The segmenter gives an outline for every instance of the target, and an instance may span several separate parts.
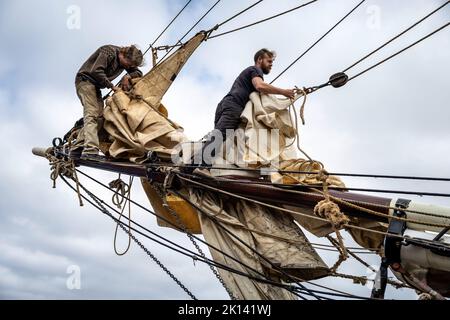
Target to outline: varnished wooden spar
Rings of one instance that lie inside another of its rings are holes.
[[[290,185],[282,186],[257,184],[262,180],[238,176],[227,176],[226,179],[216,179],[212,177],[202,176],[196,175],[189,178],[193,181],[256,200],[273,203],[295,206],[309,206],[312,208],[320,201],[325,198],[320,194],[307,194],[290,192],[290,190],[295,190],[307,192],[313,192],[310,188],[302,186],[294,186]],[[76,166],[83,166],[111,172],[146,178],[158,182],[164,182],[166,177],[166,173],[155,170],[155,167],[144,164],[137,164],[125,162],[117,162],[108,160],[102,161],[96,161],[75,159]],[[389,206],[393,199],[333,190],[329,190],[330,194],[335,197],[352,202],[356,201],[368,203],[369,204],[358,204],[359,206],[387,214],[389,209],[383,207]],[[351,216],[368,218],[377,221],[384,222],[388,222],[388,218],[371,215],[344,204],[340,204],[341,209],[347,214]],[[175,177],[172,183],[172,187],[179,188],[183,186],[198,187],[198,185],[188,181],[179,179]],[[40,156],[45,157],[45,149],[33,148],[33,154]]]
[[[259,201],[281,204],[295,206],[304,206],[313,208],[318,202],[324,199],[324,196],[320,194],[313,194],[313,189],[303,186],[296,186],[292,188],[281,187],[263,184],[257,184],[262,180],[253,180],[236,176],[230,176],[225,179],[216,180],[218,179],[199,176],[189,178],[189,179],[221,190],[236,194]],[[381,213],[388,214],[389,209],[379,206],[389,206],[393,199],[365,195],[354,193],[329,190],[330,195],[348,201],[359,201],[371,204],[357,204],[361,207],[377,211]],[[377,221],[384,222],[388,222],[387,218],[371,215],[344,204],[338,204],[345,213],[351,216],[368,218]],[[198,187],[198,185],[182,179],[181,184],[193,187]],[[291,192],[293,189],[304,192],[308,192],[308,194]]]
[[[227,179],[216,179],[197,175],[189,178],[193,181],[256,200],[273,203],[295,206],[309,206],[312,208],[320,201],[325,198],[320,194],[305,194],[290,192],[293,189],[306,192],[313,192],[310,188],[302,186],[289,186],[290,188],[268,185],[257,184],[262,180],[253,180],[246,177],[234,176],[228,176]],[[164,182],[167,173],[155,171],[153,166],[149,166],[145,164],[136,164],[121,162],[102,161],[76,160],[75,164],[112,172],[147,178],[159,182]],[[393,199],[348,192],[344,192],[333,190],[329,190],[330,195],[344,200],[365,202],[371,204],[358,204],[359,206],[387,214],[389,209],[379,206],[389,206]],[[384,222],[388,222],[387,218],[371,215],[344,204],[339,204],[342,210],[347,214],[351,216],[368,218],[377,221]],[[178,188],[185,186],[198,187],[198,185],[175,177],[172,184],[173,187]]]

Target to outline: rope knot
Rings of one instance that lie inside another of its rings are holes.
[[[126,194],[128,193],[129,189],[129,185],[122,180],[119,174],[119,178],[110,182],[109,187],[114,190],[115,190],[115,192],[112,197],[112,201],[114,205],[116,205],[120,210],[122,205],[125,200]]]
[[[327,199],[324,199],[317,204],[314,209],[314,213],[318,216],[329,220],[333,227],[333,228],[337,230],[342,228],[346,224],[349,222],[349,218],[344,214],[340,210],[339,206],[335,203]]]
[[[325,184],[329,183],[327,181],[329,177],[329,173],[324,169],[322,169],[318,172],[317,176],[317,180],[321,181],[321,182]]]

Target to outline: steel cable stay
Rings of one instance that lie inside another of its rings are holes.
[[[270,261],[261,254],[255,250],[253,249],[247,244],[227,229],[224,229],[228,234],[235,238],[240,242],[250,249],[263,259],[272,265],[273,265]],[[191,205],[196,208],[196,210],[203,212],[205,214],[202,208],[195,204],[189,199],[180,193],[174,190],[172,190],[172,192],[189,203]],[[289,276],[291,277],[307,284],[313,285],[317,285],[317,284],[310,281],[307,281],[300,278],[296,276]],[[355,260],[359,262],[363,261],[362,259],[353,254],[353,258],[355,258]],[[349,278],[353,276],[345,275]],[[330,276],[334,276],[333,272]],[[389,283],[391,284],[394,282],[390,281]],[[396,283],[395,283],[395,285],[400,285]],[[343,291],[339,291],[337,292],[341,292]],[[219,225],[220,227],[220,224],[216,224]],[[330,288],[327,289],[331,290]],[[282,270],[277,270],[280,271]],[[337,290],[332,290],[335,291]],[[371,298],[366,298],[369,299]]]
[[[106,211],[101,205],[106,206],[117,213],[119,213],[118,211],[94,195],[84,187],[82,186],[83,190],[92,198],[95,199],[96,204],[83,195],[82,198],[99,210],[114,220],[118,225],[122,225],[150,240],[190,258],[195,261],[199,261],[210,265],[216,267],[248,277],[252,277],[252,276],[224,265],[202,256],[186,248],[181,246],[166,238],[148,229],[131,219],[125,218],[138,227],[147,232],[171,244],[172,246],[166,244],[133,227],[129,227],[126,223],[116,218]],[[64,181],[72,190],[76,191],[76,189],[67,182],[63,176],[62,178]],[[269,281],[266,279],[253,278],[260,281]],[[284,288],[281,284],[268,282],[266,283],[280,285]],[[252,268],[245,265],[243,266],[250,269]],[[242,264],[239,260],[235,261]],[[259,272],[253,269],[252,271]],[[130,233],[124,230],[128,234]]]
[[[441,31],[450,25],[450,22],[445,23],[445,24],[431,32],[425,36],[416,41],[400,50],[384,59],[367,68],[353,76],[349,78],[348,78],[347,82],[352,80],[358,77],[376,67],[382,64],[403,52],[407,50],[416,45],[424,40]]]
[[[436,181],[450,182],[450,178],[440,177],[409,176],[391,175],[367,174],[353,173],[327,172],[331,175],[339,176],[356,177],[380,178],[385,179],[415,180]],[[303,174],[318,175],[319,172],[304,171],[292,170],[281,170],[274,168],[261,168],[257,169],[253,168],[233,167],[228,167],[214,166],[213,169],[221,169],[226,170],[239,171],[273,173],[282,173]],[[190,168],[211,169],[211,166],[197,165],[178,165],[171,163],[155,162],[157,163],[145,163],[146,165],[151,166],[163,166],[180,168],[183,167]]]
[[[326,32],[317,40],[300,55],[289,65],[279,74],[269,83],[272,83],[278,79],[288,70],[297,62],[307,53],[313,48],[323,39],[334,29],[341,23],[352,13],[361,5],[366,1],[362,0],[354,7],[343,17]]]
[[[270,280],[257,278],[254,276],[242,273],[241,271],[233,269],[225,265],[221,264],[209,259],[209,262],[213,263],[216,267],[241,275],[245,276],[253,280],[269,284],[283,288],[289,290],[299,291],[304,293],[303,289],[295,287],[291,288],[287,287],[276,282],[271,282]],[[336,290],[310,282],[306,282],[311,285],[315,285],[321,287],[325,289],[330,290],[337,292],[338,293],[327,293],[327,292],[308,289],[315,293],[321,293],[327,295],[337,296],[341,297],[361,299],[369,299],[369,298],[357,296],[346,293],[342,291]],[[194,255],[192,256],[184,253],[184,255],[189,257],[197,261],[203,262],[208,264],[208,261],[202,260],[202,257],[192,251],[186,249],[161,236],[160,236],[137,223],[132,220],[132,223],[166,241],[173,244],[177,247],[183,250],[186,250]],[[166,246],[158,241],[146,235],[139,231],[134,228],[130,228],[147,238],[160,244]],[[111,207],[107,203],[101,202],[110,208],[117,213],[117,210]],[[399,284],[391,281],[388,282],[398,288]],[[344,275],[344,278],[350,278],[353,276]],[[88,202],[95,206],[95,205],[87,199]],[[373,281],[370,279],[364,279],[367,281]],[[242,264],[239,260],[235,260],[239,263]],[[74,191],[76,190],[69,185]],[[101,211],[101,208],[96,207]],[[119,222],[124,225],[124,222]],[[221,252],[225,255],[227,253]],[[168,248],[171,249],[170,245]],[[86,198],[83,196],[84,200]],[[247,266],[246,266],[248,268],[252,268]],[[194,259],[193,256],[196,256]]]
[[[171,46],[167,46],[168,50],[166,53],[159,61],[154,67],[155,67],[161,63],[173,50],[175,47],[183,45],[182,44],[182,42],[185,37],[205,18],[214,8],[221,0],[217,0],[201,17],[176,43],[176,44]]]
[[[180,229],[181,230],[178,231],[183,231],[180,228],[170,221],[164,218],[159,216],[155,213],[151,211],[139,204],[135,202],[131,199],[129,197],[121,196],[123,197],[130,202],[134,204],[148,212],[154,215],[168,223],[170,223],[178,229]],[[212,247],[215,250],[225,255],[229,258],[230,258],[239,263],[242,264],[242,262],[231,256],[230,256],[219,249],[211,245],[197,237],[196,237],[191,234],[191,236],[197,238],[195,239],[199,240],[208,246]],[[116,191],[111,189],[97,181],[88,175],[87,175],[80,171],[83,174],[94,181],[95,181],[103,186],[113,192],[117,192]],[[259,272],[256,270],[251,268],[251,267],[244,265],[244,267],[250,269],[255,272]],[[117,211],[113,208],[110,208],[115,211]]]
[[[369,57],[383,48],[387,45],[395,40],[425,20],[446,6],[450,1],[445,1],[442,5],[435,9],[425,16],[404,30],[387,41],[383,44],[360,59],[355,62],[351,65],[343,70],[341,72],[345,72],[357,65]]]
[[[288,278],[289,278],[294,282],[295,282],[301,287],[306,290],[306,289],[303,284],[302,284],[298,282],[289,275],[287,274],[281,269],[276,266],[258,252],[243,241],[233,234],[231,232],[231,235],[246,246],[256,254],[266,261],[270,264],[271,264],[273,268],[274,268],[279,272]],[[226,231],[228,232],[229,231],[220,224],[217,225],[222,228]],[[94,179],[93,178],[87,175],[80,171],[82,174],[92,179]],[[133,201],[129,198],[125,198],[128,199],[129,201]],[[114,192],[116,192],[113,190],[109,190]],[[140,204],[139,207],[142,207]],[[146,211],[150,212],[147,210],[146,210]],[[213,221],[215,220],[213,219],[212,219]],[[191,236],[193,236],[192,233]]]
[[[92,195],[93,200],[95,201],[97,205],[93,203],[83,195],[80,194],[83,199],[87,201],[92,205],[98,208],[102,212],[106,215],[113,219],[121,229],[143,249],[148,256],[176,282],[178,286],[190,296],[193,300],[197,300],[197,299],[186,286],[182,284],[180,280],[169,270],[160,261],[156,256],[152,253],[132,234],[130,230],[138,231],[134,229],[131,225],[127,225],[123,222],[113,216],[109,211],[104,208],[103,203],[98,200],[86,189],[79,183],[77,183],[87,194]],[[60,175],[60,178],[72,189],[76,192],[78,192],[75,187],[74,187],[68,183],[64,176]],[[130,222],[132,220],[126,217]]]
[[[188,0],[187,2],[180,10],[176,15],[163,30],[148,47],[143,54],[144,55],[150,50],[159,39],[172,24],[185,9],[190,3],[193,0]]]
[[[376,189],[361,188],[349,187],[336,187],[330,186],[329,189],[331,190],[346,191],[361,191],[379,193],[404,194],[414,195],[421,196],[429,196],[450,198],[450,194],[445,193],[441,193],[420,191],[408,191],[398,190]],[[284,189],[294,189],[301,188],[303,189],[308,187],[303,185],[293,184],[292,185],[280,183],[273,183],[269,181],[262,181],[248,180],[238,181],[230,179],[225,178],[215,177],[214,179],[218,181],[231,181],[237,184],[243,184],[252,183],[256,184],[274,186],[281,187]],[[444,216],[435,215],[431,213],[423,212],[416,211],[415,213],[434,216],[442,217]],[[300,172],[293,172],[296,173],[302,173]],[[281,173],[283,171],[278,171]],[[215,167],[212,169],[216,169]]]
[[[217,34],[208,37],[208,39],[211,39],[219,37],[228,34],[245,29],[252,26],[268,21],[299,9],[304,7],[317,1],[319,0],[313,0],[303,4],[290,9],[263,19],[257,21],[237,28]],[[223,23],[219,25],[216,26],[221,26]]]
[[[129,229],[134,231],[148,239],[188,257],[194,260],[235,273],[256,281],[279,287],[285,289],[298,296],[298,293],[301,293],[317,297],[316,293],[319,294],[349,298],[362,299],[366,300],[371,298],[362,297],[350,294],[310,282],[306,282],[312,285],[314,285],[334,292],[328,292],[292,286],[276,282],[266,279],[262,279],[242,272],[225,265],[224,265],[202,256],[165,238],[149,230],[132,220],[131,223],[136,225],[150,233],[172,244],[172,246],[165,244],[158,240],[149,236],[133,227],[129,228]],[[105,212],[105,209],[100,206],[105,205],[109,207],[117,213],[117,211],[101,200],[100,200],[87,190],[83,188],[86,192],[97,199],[99,203],[95,204],[83,195],[82,196],[86,201],[104,213],[111,217],[114,221],[122,226],[124,226],[128,227],[125,222],[120,221],[111,215]],[[64,181],[72,190],[76,191],[76,189],[72,186],[62,177]],[[123,227],[124,232],[129,233],[125,227]],[[320,296],[320,298],[327,299],[326,297]],[[178,247],[180,250],[173,247]],[[242,262],[238,261],[237,262],[242,264]],[[144,245],[138,244],[142,247]],[[182,250],[186,251],[187,252],[180,251]],[[248,268],[252,268],[247,266],[246,266]]]
[[[125,197],[125,199],[129,200],[132,203],[145,211],[160,218],[166,222],[169,223],[177,228],[179,228],[169,220],[168,220],[163,217],[161,217],[155,213],[143,206],[133,200],[129,198]],[[115,193],[115,191],[110,189],[110,188],[101,182],[96,179],[77,169],[77,173],[78,172],[86,177],[91,180],[95,182],[114,193]],[[348,293],[338,290],[326,287],[312,282],[306,281],[303,282],[308,283],[311,285],[317,286],[322,288],[343,294],[348,294]],[[192,235],[195,239],[200,241],[208,246],[212,246],[206,242],[198,237],[194,235]],[[220,249],[218,249],[213,247],[213,249],[214,249],[220,252]],[[298,280],[302,281],[304,280],[300,279]],[[367,298],[361,297],[365,299]],[[258,254],[257,252],[254,253]]]

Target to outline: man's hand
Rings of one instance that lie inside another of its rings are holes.
[[[121,88],[125,91],[129,91],[131,88],[131,77],[129,76],[124,76],[121,81]]]
[[[121,88],[116,86],[114,86],[110,89],[113,90],[115,92],[119,91],[120,89],[121,91]]]
[[[282,93],[281,94],[286,97],[290,99],[294,99],[295,95],[295,90],[293,89],[282,89]]]

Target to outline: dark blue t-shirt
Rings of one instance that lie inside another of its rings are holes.
[[[263,71],[259,68],[254,66],[250,66],[242,71],[239,76],[235,80],[229,93],[224,97],[222,101],[232,102],[244,108],[246,103],[249,101],[249,95],[256,90],[252,83],[252,79],[257,76],[263,79]]]

